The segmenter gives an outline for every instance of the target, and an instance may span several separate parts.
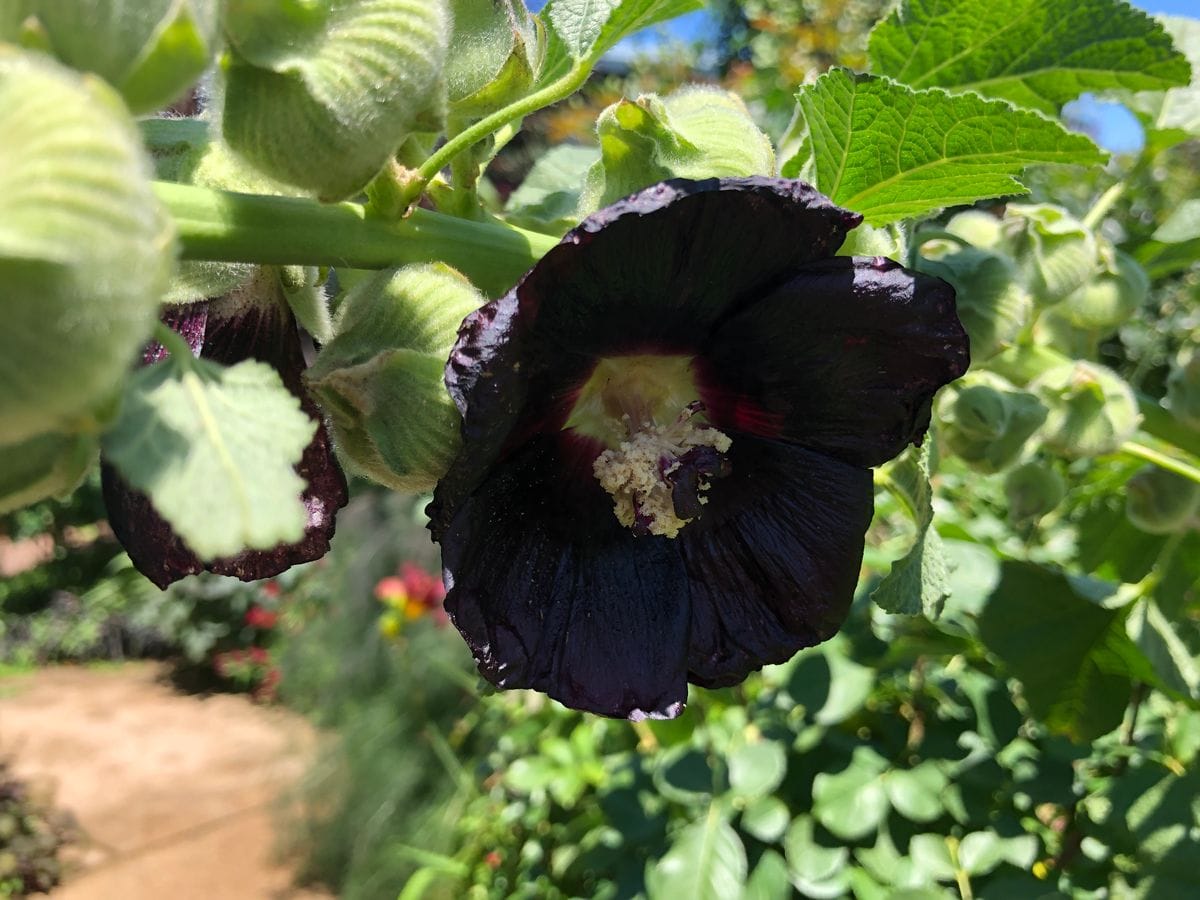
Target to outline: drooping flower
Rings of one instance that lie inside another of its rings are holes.
[[[463,417],[463,446],[429,506],[433,536],[441,544],[449,613],[485,677],[500,688],[534,688],[576,708],[615,717],[672,717],[682,711],[688,683],[721,687],[828,638],[842,625],[854,592],[873,503],[871,468],[895,456],[928,429],[932,394],[968,367],[967,341],[949,285],[882,259],[833,256],[859,218],[799,181],[750,178],[662,182],[600,211],[565,236],[511,292],[467,317],[446,368],[446,383]]]
[[[307,485],[301,497],[307,512],[306,530],[302,540],[264,550],[247,550],[235,556],[207,561],[200,560],[153,507],[148,497],[130,486],[112,466],[101,460],[102,489],[111,527],[136,568],[162,589],[185,576],[205,571],[251,581],[276,575],[297,564],[321,558],[328,550],[335,526],[335,512],[348,502],[348,488],[317,407],[302,382],[305,361],[295,318],[278,291],[271,289],[277,277],[272,270],[262,270],[259,282],[224,297],[166,308],[162,321],[185,338],[194,354],[229,366],[250,358],[274,366],[285,386],[298,398],[305,413],[319,424],[296,469]],[[163,358],[167,351],[155,341],[145,351],[141,361],[146,366]]]

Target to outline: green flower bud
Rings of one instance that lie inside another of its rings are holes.
[[[1008,517],[1013,524],[1018,525],[1035,521],[1055,509],[1065,497],[1066,487],[1064,480],[1055,469],[1042,463],[1031,461],[1018,466],[1010,471],[1005,477],[1004,488],[1008,504]]]
[[[1139,470],[1126,484],[1126,516],[1140,530],[1153,534],[1167,534],[1185,530],[1196,525],[1196,518],[1200,510],[1200,485],[1184,477],[1151,464]]]
[[[232,47],[223,67],[225,79],[222,131],[231,148],[268,174],[330,201],[354,195],[378,174],[429,107],[444,102],[438,95],[451,27],[447,0],[340,0],[334,3],[297,0],[275,3],[258,0],[233,0],[225,15],[225,31]]]
[[[1179,422],[1192,428],[1200,429],[1200,348],[1190,346],[1181,351],[1173,363],[1167,382],[1166,400],[1172,414]]]
[[[451,0],[454,28],[444,71],[451,113],[461,116],[481,116],[500,108],[527,93],[537,79],[545,50],[545,33],[537,19],[531,15],[522,0]]]
[[[942,392],[938,400],[937,412],[941,428],[939,433],[945,448],[976,470],[989,473],[996,472],[1008,467],[1021,455],[1026,442],[1046,418],[1046,409],[1035,396],[1019,390],[999,376],[983,371],[971,373]]]
[[[907,251],[907,241],[902,229],[894,225],[884,226],[873,226],[863,223],[850,231],[836,255],[841,256],[876,257],[885,257],[898,260],[905,258]]]
[[[1050,369],[1029,386],[1050,409],[1042,433],[1046,446],[1055,452],[1069,458],[1083,458],[1115,452],[1137,429],[1141,418],[1133,391],[1128,384],[1110,369],[1093,363],[1077,361]]]
[[[1144,302],[1150,290],[1150,280],[1144,269],[1131,257],[1120,251],[1113,251],[1111,265],[1085,285],[1068,295],[1064,303],[1066,316],[1073,325],[1084,330],[1108,333],[1127,320]]]
[[[14,445],[0,446],[0,515],[53,496],[62,496],[72,491],[80,482],[98,455],[98,437],[91,435],[44,434]]]
[[[21,40],[21,32],[37,34],[38,49],[46,49],[66,65],[101,76],[118,90],[134,113],[149,113],[176,100],[199,78],[214,57],[219,39],[218,0],[141,0],[137,4],[118,0],[11,0],[25,15],[17,33],[8,33],[12,25],[0,19],[0,39]]]
[[[980,363],[999,353],[1014,340],[1032,315],[1033,303],[1030,295],[1021,284],[1016,267],[1008,257],[985,250],[967,247],[937,258],[922,257],[916,265],[920,271],[942,278],[954,286],[956,291],[958,315],[970,337],[972,362]]]
[[[1098,245],[1092,232],[1063,208],[1047,204],[1026,205],[1010,204],[1007,208],[1005,226],[1016,229],[1013,251],[1025,283],[1039,306],[1044,307],[1058,302],[1083,285],[1098,269],[1100,262]]]
[[[41,434],[97,431],[139,349],[151,334],[173,263],[173,226],[153,195],[148,178],[150,172],[140,139],[118,95],[95,76],[79,76],[43,56],[0,46],[0,259],[0,306],[5,316],[0,335],[0,444],[17,444]]]
[[[624,99],[602,111],[597,123],[602,158],[590,170],[580,209],[586,214],[656,182],[676,177],[699,179],[773,174],[776,160],[770,140],[757,128],[743,102],[735,95],[710,86],[688,86],[664,98],[651,94],[640,96],[635,103]]]
[[[974,247],[986,250],[998,250],[1006,243],[1001,221],[997,216],[978,210],[967,210],[953,216],[944,227],[946,231],[966,241]]]
[[[335,443],[348,469],[398,491],[430,490],[451,462],[459,446],[459,415],[444,386],[444,367],[462,318],[486,302],[465,277],[441,263],[381,271],[358,282],[344,298],[337,314],[334,339],[324,347],[305,377],[312,392],[329,416]]]

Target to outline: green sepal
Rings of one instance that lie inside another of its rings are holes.
[[[450,111],[455,116],[483,116],[527,94],[537,80],[545,51],[545,31],[539,20],[530,14],[522,0],[451,0],[454,28],[444,72]]]
[[[1136,528],[1152,534],[1168,534],[1186,530],[1197,524],[1195,520],[1200,510],[1200,484],[1150,463],[1133,475],[1125,485],[1126,516]]]
[[[1017,260],[1025,282],[1038,306],[1043,307],[1057,303],[1082,286],[1099,270],[1101,262],[1098,244],[1091,230],[1061,207],[1049,204],[1010,204],[1006,211],[1006,227],[1015,235],[1011,240],[1012,254]]]
[[[1068,458],[1092,457],[1114,452],[1136,431],[1141,419],[1136,398],[1130,386],[1113,371],[1096,363],[1077,361],[1050,369],[1030,384],[1030,389],[1036,393],[1049,409],[1041,434],[1047,448]]]
[[[437,105],[451,24],[446,0],[338,0],[324,9],[294,0],[275,9],[254,0],[232,3],[224,19],[232,49],[222,63],[225,85],[224,106],[221,118],[224,137],[233,149],[271,176],[304,189],[324,200],[341,200],[361,190],[381,170],[427,108]]]
[[[936,408],[940,427],[939,435],[946,449],[956,455],[974,469],[988,474],[1003,470],[1020,458],[1028,440],[1046,419],[1047,409],[1036,396],[1018,389],[1002,378],[987,371],[975,371],[949,386],[939,395]]]
[[[465,277],[441,263],[381,271],[357,282],[341,302],[335,323],[335,336],[321,351],[306,375],[307,384],[329,416],[336,449],[349,470],[396,490],[417,492],[430,489],[448,467],[459,447],[459,415],[444,386],[444,367],[462,319],[485,301]]]
[[[689,86],[663,98],[653,94],[641,95],[636,101],[622,100],[602,111],[597,123],[602,158],[591,168],[579,211],[588,213],[656,182],[675,177],[696,179],[774,174],[775,156],[770,140],[757,128],[743,102],[733,94],[708,86]]]
[[[134,113],[149,113],[176,100],[201,76],[216,54],[219,39],[218,0],[142,0],[137,4],[114,0],[23,0],[23,11],[28,18],[21,25],[26,34],[37,33],[39,43],[66,65],[101,76],[118,90]],[[6,35],[0,27],[0,39],[10,39],[16,35]]]
[[[977,247],[953,247],[949,241],[926,244],[926,255],[919,257],[915,265],[919,271],[942,278],[956,288],[957,314],[969,334],[972,362],[977,365],[1000,352],[1012,343],[1032,316],[1034,301],[1021,282],[1017,268],[1009,257]],[[943,255],[933,255],[938,249],[947,250]]]
[[[950,218],[944,228],[947,232],[960,238],[975,247],[986,250],[999,250],[1004,246],[1005,238],[1001,218],[981,210],[971,209],[959,213]]]
[[[43,56],[0,46],[0,213],[0,279],[5,319],[0,338],[0,444],[17,444],[42,433],[91,431],[100,427],[135,355],[152,331],[174,261],[174,227],[151,191],[149,166],[139,136],[118,94],[94,76],[79,76]]]
[[[0,516],[43,499],[69,494],[78,485],[97,457],[99,446],[98,437],[89,434],[69,435],[53,433],[36,436],[18,444],[0,447]]]

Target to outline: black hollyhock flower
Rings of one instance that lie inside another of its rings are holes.
[[[859,219],[802,182],[749,178],[660,183],[600,211],[565,236],[512,291],[466,318],[446,369],[446,382],[463,416],[461,452],[438,486],[430,510],[432,534],[442,547],[449,615],[467,640],[483,675],[500,688],[536,688],[572,707],[612,716],[673,717],[684,707],[687,682],[721,687],[832,636],[845,620],[855,587],[873,504],[872,467],[889,460],[926,432],[933,392],[967,370],[968,346],[949,285],[884,259],[832,256]]]
[[[182,336],[197,355],[227,365],[253,358],[276,368],[285,386],[300,400],[303,411],[319,424],[296,469],[306,484],[302,497],[308,516],[304,538],[266,550],[248,550],[231,557],[204,562],[197,557],[152,506],[147,496],[129,486],[111,465],[101,462],[102,489],[111,527],[136,568],[161,589],[188,575],[206,571],[250,581],[277,575],[292,566],[324,557],[334,532],[336,511],[348,502],[347,484],[318,410],[303,385],[301,376],[306,364],[295,319],[281,296],[253,302],[235,292],[231,296],[169,308],[162,321]],[[146,366],[163,358],[167,351],[155,341],[145,349],[142,361]]]

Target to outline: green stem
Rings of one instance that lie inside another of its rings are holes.
[[[424,190],[424,185],[461,153],[513,121],[568,97],[585,84],[595,62],[592,54],[575,62],[568,72],[545,87],[493,113],[461,131],[452,137],[418,168],[418,177],[411,185],[408,197],[410,203],[416,200]]]
[[[1121,452],[1127,455],[1144,460],[1164,469],[1200,484],[1200,469],[1184,461],[1171,457],[1143,444],[1133,441],[1126,441],[1121,447]]]
[[[1082,224],[1089,230],[1096,228],[1125,191],[1125,182],[1121,181],[1108,188],[1098,199],[1082,220]]]
[[[175,219],[183,259],[283,265],[287,264],[320,265],[373,269],[423,262],[443,261],[463,272],[490,297],[504,293],[557,242],[556,238],[496,223],[465,220],[418,209],[399,222],[369,217],[363,205],[352,203],[323,204],[307,199],[235,193],[157,181],[154,190]]]

